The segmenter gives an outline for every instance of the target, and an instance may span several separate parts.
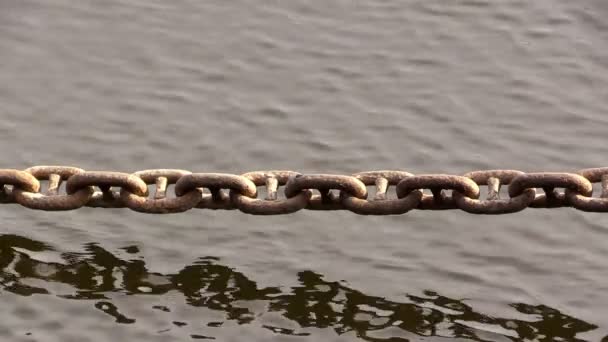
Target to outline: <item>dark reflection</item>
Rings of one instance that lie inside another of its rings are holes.
[[[215,257],[203,258],[174,274],[149,273],[143,260],[122,260],[96,244],[86,244],[84,253],[63,253],[61,263],[46,262],[31,258],[31,252],[52,251],[51,247],[41,242],[14,235],[0,235],[0,284],[3,290],[26,296],[34,294],[49,294],[48,289],[27,285],[27,280],[32,278],[71,285],[74,289],[73,293],[56,295],[71,299],[89,299],[95,301],[94,308],[112,316],[119,325],[135,323],[136,319],[124,316],[108,296],[113,292],[132,294],[159,295],[176,290],[184,294],[189,305],[225,312],[225,320],[233,320],[241,324],[253,323],[259,314],[237,304],[253,300],[265,302],[267,312],[276,312],[299,325],[302,331],[266,325],[261,326],[278,334],[307,336],[306,327],[333,329],[338,335],[353,331],[357,336],[367,341],[406,341],[390,334],[396,329],[421,336],[440,336],[459,337],[482,341],[490,336],[486,330],[502,332],[503,336],[515,341],[523,340],[553,341],[559,338],[570,341],[581,341],[576,335],[598,327],[567,315],[547,306],[516,303],[510,305],[521,314],[530,315],[526,320],[495,317],[476,312],[472,307],[459,300],[445,297],[429,290],[419,296],[405,295],[403,302],[390,301],[380,297],[370,296],[338,282],[324,280],[322,276],[311,271],[304,271],[297,274],[300,285],[287,290],[276,287],[259,288],[256,283],[243,274],[221,264]],[[125,253],[138,254],[137,246],[124,247]],[[154,305],[153,309],[169,312],[172,308]],[[208,327],[220,327],[224,322],[209,322]],[[192,339],[213,337],[192,334]],[[173,322],[178,327],[187,323]]]

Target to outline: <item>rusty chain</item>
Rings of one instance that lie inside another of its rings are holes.
[[[36,166],[24,170],[0,169],[0,203],[16,203],[27,208],[50,211],[74,210],[83,207],[127,208],[144,213],[179,213],[195,208],[236,210],[255,215],[273,215],[293,213],[303,209],[316,210],[346,210],[363,215],[391,215],[402,214],[414,209],[429,210],[459,209],[474,214],[501,214],[518,212],[527,208],[544,208],[571,207],[588,212],[608,212],[608,167],[581,170],[575,173],[526,173],[514,170],[486,170],[470,172],[463,175],[431,174],[417,175],[402,171],[374,171],[357,173],[352,175],[302,174],[291,171],[257,171],[239,175],[219,173],[194,173],[185,170],[157,169],[127,173],[104,171],[89,171],[69,166]],[[600,197],[592,197],[594,183],[602,183]],[[481,199],[480,185],[487,187],[487,195]],[[258,198],[258,190],[263,186],[266,197]],[[368,196],[368,188],[374,189],[373,196]],[[501,199],[501,186],[507,187]],[[388,193],[393,186],[394,194]]]

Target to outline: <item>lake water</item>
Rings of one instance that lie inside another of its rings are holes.
[[[2,167],[22,169],[34,165],[72,165],[91,170],[135,171],[152,168],[179,168],[199,172],[242,172],[273,169],[345,174],[376,169],[405,170],[414,173],[462,173],[478,169],[506,168],[527,171],[574,171],[581,168],[607,166],[605,143],[608,121],[608,2],[600,0],[469,1],[286,1],[4,0],[0,2],[0,127]],[[395,217],[364,217],[345,212],[300,212],[286,216],[257,217],[234,212],[196,210],[176,215],[143,215],[124,209],[85,209],[54,213],[34,211],[14,205],[1,205],[0,296],[2,303],[0,334],[5,341],[177,341],[192,340],[243,341],[435,341],[453,338],[463,341],[562,340],[598,341],[608,335],[608,216],[567,209],[528,209],[521,213],[491,217],[456,212],[415,211]]]

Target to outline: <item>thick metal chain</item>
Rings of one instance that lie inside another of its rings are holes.
[[[240,175],[217,173],[194,173],[185,170],[159,169],[127,173],[104,171],[86,171],[80,168],[64,166],[36,166],[24,170],[0,169],[0,203],[17,203],[27,208],[51,211],[74,210],[82,207],[127,208],[144,213],[177,213],[195,208],[210,209],[237,209],[245,213],[257,215],[273,215],[293,213],[303,209],[316,210],[346,210],[363,215],[389,215],[402,214],[414,209],[429,210],[459,209],[473,214],[501,214],[518,212],[527,208],[543,208],[572,207],[583,211],[608,212],[608,167],[581,170],[575,173],[526,173],[514,170],[486,170],[469,172],[463,175],[430,174],[416,175],[402,171],[374,171],[357,173],[352,175],[302,174],[291,171],[256,171]],[[594,183],[601,183],[602,192],[599,197],[592,197]],[[480,199],[480,186],[487,186],[487,194],[484,199]],[[258,198],[259,187],[265,187],[266,198]],[[501,185],[507,186],[506,199],[500,196]],[[373,199],[368,194],[368,187],[375,188]],[[155,187],[153,194],[149,193],[148,186]],[[389,194],[390,187],[394,187],[394,195]],[[62,183],[65,183],[65,191],[60,191]],[[542,189],[543,194],[537,194],[537,189]],[[44,181],[46,190],[41,192]],[[167,189],[173,185],[173,193]]]

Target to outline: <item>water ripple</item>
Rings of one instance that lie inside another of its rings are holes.
[[[477,341],[488,341],[484,336],[490,333],[515,341],[526,340],[553,340],[557,338],[579,341],[578,334],[593,330],[598,327],[547,306],[511,302],[510,307],[527,317],[503,317],[485,314],[468,304],[466,299],[456,299],[443,296],[431,290],[418,294],[405,294],[401,301],[392,301],[381,297],[369,295],[350,287],[345,282],[325,280],[323,276],[311,270],[300,271],[296,274],[298,285],[285,288],[281,286],[259,287],[254,280],[224,264],[217,257],[203,257],[175,273],[163,274],[150,271],[135,245],[122,248],[131,258],[127,260],[119,257],[95,243],[86,244],[83,252],[56,252],[49,244],[16,235],[0,235],[0,285],[3,292],[33,298],[14,310],[13,314],[20,320],[36,318],[47,309],[36,305],[35,295],[51,295],[62,299],[90,302],[92,307],[110,317],[115,324],[126,325],[143,324],[153,316],[149,310],[164,312],[173,328],[154,330],[159,335],[171,330],[195,326],[205,329],[206,335],[191,334],[191,339],[214,338],[215,330],[206,328],[221,328],[228,322],[265,329],[277,335],[314,336],[315,329],[329,329],[339,336],[352,332],[365,341],[406,341],[401,336],[432,336],[465,338]],[[171,315],[184,309],[184,305],[200,309],[204,308],[220,313],[221,318],[202,324],[192,315]],[[123,301],[116,299],[118,294],[141,297],[149,309],[140,309],[138,315],[128,314],[129,308]],[[61,324],[41,325],[30,332],[33,336],[40,336],[46,330],[62,329]],[[153,305],[161,298],[169,296],[175,298],[175,293],[179,293],[184,302],[172,300],[169,305]],[[280,318],[268,318],[278,314]]]

